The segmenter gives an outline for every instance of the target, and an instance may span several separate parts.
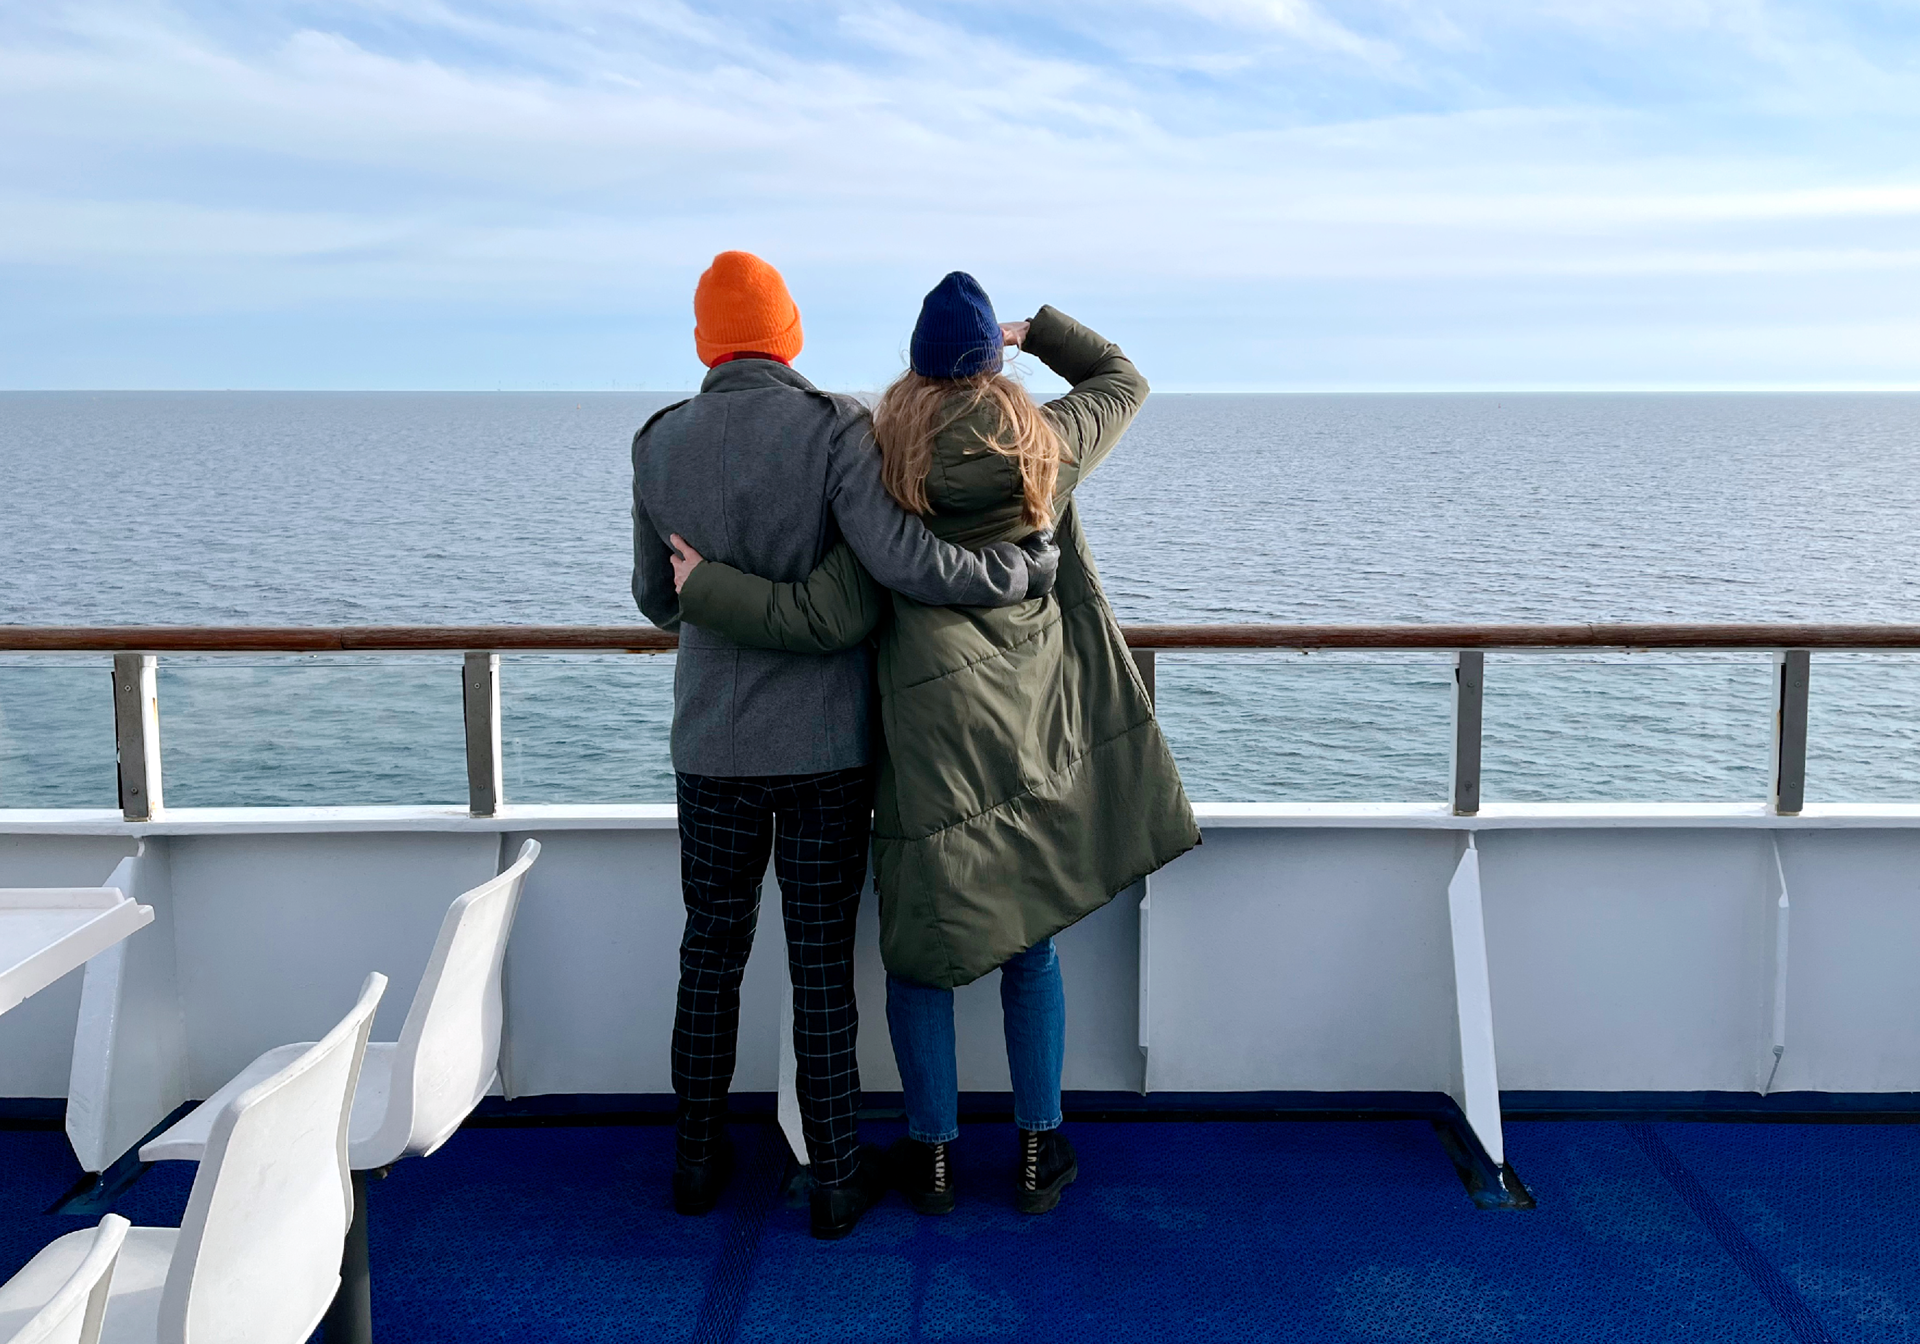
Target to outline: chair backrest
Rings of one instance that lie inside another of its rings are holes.
[[[382,1137],[405,1138],[389,1147],[418,1155],[431,1152],[447,1140],[488,1091],[497,1073],[504,1014],[502,976],[507,945],[526,875],[540,852],[539,842],[527,839],[510,868],[456,899],[448,911],[402,1030],[393,1066],[392,1089]]]
[[[336,1292],[353,1197],[347,1151],[350,1108],[374,1014],[388,980],[377,972],[367,977],[355,1006],[327,1035],[285,1068],[235,1097],[215,1118],[191,1193],[162,1294],[158,1334],[159,1344],[302,1344],[317,1326]]]
[[[99,1224],[90,1247],[78,1267],[48,1303],[18,1331],[5,1344],[98,1344],[107,1304],[113,1268],[130,1224],[125,1218],[108,1213]]]

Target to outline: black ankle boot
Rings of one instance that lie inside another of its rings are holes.
[[[713,1145],[707,1160],[695,1163],[677,1155],[672,1181],[673,1201],[676,1211],[684,1215],[699,1216],[711,1212],[722,1196],[734,1172],[734,1153],[730,1139],[723,1134]]]
[[[894,1185],[917,1212],[927,1215],[944,1215],[954,1210],[955,1198],[947,1143],[930,1144],[905,1136],[894,1143],[889,1151],[889,1163]]]
[[[825,1240],[841,1239],[851,1232],[864,1214],[885,1196],[887,1185],[885,1157],[875,1145],[861,1145],[856,1170],[848,1181],[833,1187],[816,1187],[811,1195],[810,1228],[813,1238]]]
[[[1056,1129],[1042,1132],[1021,1131],[1019,1165],[1016,1175],[1016,1206],[1021,1213],[1044,1214],[1058,1205],[1064,1188],[1077,1178],[1077,1161],[1070,1141]]]

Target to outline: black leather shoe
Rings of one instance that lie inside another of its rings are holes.
[[[835,1187],[817,1187],[811,1194],[811,1233],[816,1239],[833,1240],[843,1238],[851,1232],[864,1214],[883,1198],[887,1189],[885,1160],[879,1149],[872,1145],[862,1145],[855,1174],[847,1181]]]
[[[1022,1131],[1019,1162],[1016,1178],[1016,1206],[1021,1213],[1038,1214],[1048,1212],[1058,1205],[1065,1187],[1077,1179],[1077,1161],[1070,1141],[1056,1129],[1042,1132]]]
[[[734,1152],[730,1139],[723,1135],[715,1144],[707,1161],[695,1163],[677,1155],[672,1182],[674,1208],[682,1215],[698,1216],[707,1214],[715,1208],[731,1180],[734,1170]]]
[[[889,1165],[894,1185],[917,1212],[927,1215],[943,1215],[951,1212],[956,1204],[947,1143],[929,1144],[910,1137],[903,1137],[895,1142],[889,1151]]]

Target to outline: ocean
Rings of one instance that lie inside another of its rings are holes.
[[[1920,394],[1155,395],[1116,452],[1079,492],[1082,522],[1122,621],[1920,621]],[[637,424],[678,394],[0,393],[0,622],[18,624],[631,623],[628,443]],[[457,657],[163,658],[160,681],[166,800],[176,806],[461,802],[466,798]],[[1772,671],[1768,655],[1491,654],[1487,663],[1486,799],[1728,801],[1766,796]],[[1439,800],[1447,794],[1450,666],[1437,654],[1160,654],[1159,711],[1192,796],[1204,800]],[[510,802],[668,801],[671,658],[526,656],[502,660],[506,787]],[[108,659],[0,656],[0,807],[112,806],[116,794]],[[1817,654],[1813,661],[1808,796],[1813,801],[1920,801],[1920,655]]]

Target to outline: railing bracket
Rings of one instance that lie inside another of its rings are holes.
[[[1810,652],[1807,648],[1781,650],[1776,656],[1776,678],[1777,694],[1774,721],[1772,764],[1772,811],[1781,816],[1797,815],[1803,810],[1807,767]]]
[[[463,657],[463,699],[470,812],[473,817],[495,817],[504,799],[499,671],[500,662],[498,653],[468,652]]]
[[[1455,815],[1468,816],[1477,814],[1480,808],[1485,652],[1480,650],[1461,650],[1456,653],[1454,685],[1454,731],[1452,757],[1452,810]]]
[[[1431,1123],[1475,1207],[1481,1209],[1531,1210],[1537,1207],[1535,1198],[1508,1162],[1495,1163],[1478,1142],[1464,1118],[1453,1119],[1435,1119]]]

